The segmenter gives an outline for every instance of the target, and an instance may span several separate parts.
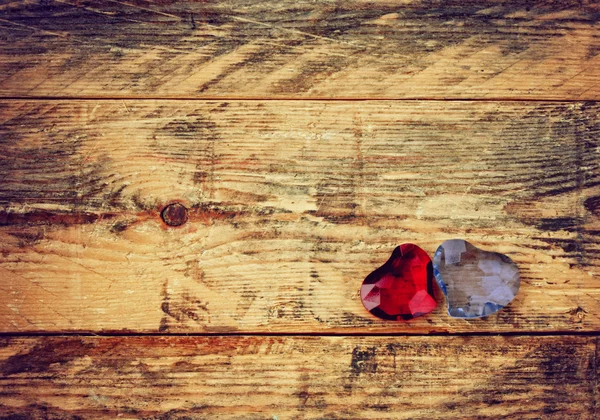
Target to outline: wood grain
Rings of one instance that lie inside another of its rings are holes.
[[[596,359],[597,337],[541,337],[537,339],[490,337],[407,337],[388,338],[345,337],[44,337],[2,339],[0,347],[0,415],[4,418],[20,418],[19,413],[28,412],[28,418],[72,419],[77,418],[118,418],[173,419],[207,418],[248,419],[327,419],[350,418],[406,419],[457,418],[596,419],[598,366]]]
[[[388,0],[379,1],[237,0],[233,2],[155,0],[0,0],[0,419],[320,419],[327,418],[430,419],[445,418],[594,419],[598,417],[600,306],[600,82],[600,3],[586,0]],[[506,253],[521,267],[521,292],[507,308],[485,319],[461,320],[448,317],[437,287],[438,309],[410,322],[385,322],[372,317],[360,304],[358,291],[363,278],[386,260],[396,244],[414,241],[431,254],[443,240],[459,237],[485,249]]]
[[[291,0],[218,2],[192,1],[41,0],[20,2],[2,1],[0,14],[0,96],[122,97],[337,98],[480,98],[592,100],[600,99],[600,39],[598,35],[600,8],[596,1],[546,0],[533,3],[522,0],[428,0],[319,2]]]
[[[0,102],[0,287],[0,323],[4,331],[267,332],[514,332],[599,331],[600,219],[600,125],[597,103],[382,101],[347,102],[257,101],[10,101]],[[395,245],[414,241],[431,254],[443,240],[460,236],[483,248],[509,254],[521,268],[522,287],[515,301],[496,315],[473,321],[448,318],[442,303],[434,313],[407,323],[390,323],[373,318],[362,306],[357,292],[364,277],[387,259]],[[180,202],[190,209],[190,221],[177,229],[165,226],[159,211],[170,202]]]

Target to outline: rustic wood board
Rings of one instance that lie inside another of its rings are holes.
[[[6,332],[74,331],[195,332],[411,332],[523,332],[600,331],[600,220],[600,123],[597,103],[426,101],[231,101],[14,100],[0,102],[0,273],[1,277],[0,322]],[[487,249],[507,253],[521,268],[522,287],[515,301],[500,313],[478,320],[449,319],[442,303],[434,313],[405,324],[375,320],[362,306],[357,292],[364,277],[388,258],[393,248],[401,242],[416,242],[431,254],[443,240],[459,236]],[[178,200],[190,208],[190,221],[178,229],[165,226],[158,215],[165,204]]]
[[[573,100],[600,99],[600,46],[599,25],[600,7],[597,2],[573,0],[528,2],[523,0],[426,0],[321,2],[290,0],[283,1],[185,2],[132,0],[47,0],[39,1],[3,1],[0,8],[0,96],[125,97],[217,97],[398,98],[516,98]]]
[[[33,418],[73,419],[78,418],[122,418],[173,419],[208,418],[246,419],[326,419],[343,418],[414,419],[449,418],[596,419],[598,388],[597,337],[557,337],[530,338],[516,337],[125,337],[49,337],[0,339],[0,416],[17,419],[23,411]]]
[[[227,2],[154,0],[0,0],[0,419],[144,418],[155,419],[492,418],[594,419],[598,417],[600,305],[600,81],[600,2],[573,0],[525,0],[241,1]],[[384,262],[398,243],[415,242],[431,254],[442,241],[457,237],[512,257],[522,270],[521,292],[506,309],[480,320],[448,318],[438,289],[438,309],[410,322],[385,322],[372,317],[362,306],[357,292],[364,276]],[[189,221],[180,227],[168,227],[160,218],[161,209],[175,201],[189,208]]]

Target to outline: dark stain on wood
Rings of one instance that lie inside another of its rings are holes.
[[[125,231],[130,225],[134,223],[134,220],[119,220],[121,221],[117,221],[111,225],[110,229],[110,233],[111,232],[115,234],[119,234]]]
[[[377,373],[377,368],[376,353],[377,349],[374,347],[355,347],[352,352],[350,366],[352,374],[357,376],[366,373]]]
[[[165,156],[168,161],[174,163],[195,162],[195,170],[193,174],[193,181],[199,185],[208,199],[213,198],[214,192],[214,171],[217,164],[216,145],[220,140],[219,130],[215,123],[210,119],[209,114],[191,113],[186,120],[175,119],[156,131],[153,137],[153,147],[157,153]]]
[[[554,218],[542,218],[537,221],[536,222],[538,229],[545,231],[557,231],[561,230],[570,231],[577,231],[583,221],[583,218],[571,217],[556,217]]]
[[[600,215],[600,196],[594,196],[586,199],[584,203],[584,206],[587,210],[595,215]]]
[[[80,338],[66,339],[60,339],[46,338],[40,340],[40,343],[35,345],[32,349],[24,353],[11,356],[5,360],[0,365],[0,372],[4,375],[14,375],[24,373],[30,374],[35,373],[51,373],[54,365],[59,366],[81,357],[86,356],[95,345]]]
[[[82,420],[86,418],[85,412],[79,415],[69,411],[54,407],[49,404],[31,404],[16,410],[10,410],[8,406],[0,416],[0,420]],[[0,405],[0,411],[2,408]]]
[[[179,293],[170,293],[166,292],[161,306],[161,310],[165,315],[162,319],[158,329],[161,332],[167,331],[175,326],[185,326],[188,322],[199,323],[205,325],[210,322],[210,316],[207,304],[200,299],[193,296],[184,290]]]
[[[94,213],[82,211],[74,212],[46,211],[44,210],[36,210],[23,213],[7,211],[0,211],[0,226],[22,225],[35,226],[45,225],[49,226],[53,225],[66,226],[95,223],[100,220],[109,220],[118,216],[114,213]]]
[[[530,416],[528,407],[534,407],[546,416],[553,414],[558,418],[563,418],[567,415],[565,409],[577,399],[585,411],[593,409],[589,405],[591,401],[585,399],[583,395],[571,395],[567,393],[558,393],[559,389],[590,381],[596,374],[593,367],[592,355],[586,355],[583,359],[575,355],[581,355],[582,350],[577,344],[565,343],[546,343],[540,345],[522,357],[512,366],[507,366],[501,371],[490,374],[488,383],[483,387],[474,388],[464,395],[466,404],[474,404],[481,403],[489,405],[500,405],[517,395],[530,394],[538,385],[531,383],[515,374],[515,372],[534,369],[541,373],[550,386],[541,390],[528,405],[515,406],[512,416]]]

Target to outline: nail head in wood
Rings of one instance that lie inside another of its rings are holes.
[[[188,211],[186,207],[179,203],[173,203],[168,205],[162,210],[161,215],[162,220],[169,226],[174,226],[172,227],[180,226],[184,224],[188,221]]]

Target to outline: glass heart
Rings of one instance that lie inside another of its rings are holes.
[[[434,275],[439,286],[446,297],[448,306],[448,314],[453,317],[462,318],[476,318],[493,314],[507,305],[512,301],[518,292],[520,285],[520,276],[518,267],[508,256],[499,253],[484,251],[461,239],[446,240],[436,251],[433,261]]]
[[[360,290],[362,302],[366,309],[379,318],[390,320],[407,320],[430,312],[438,305],[434,299],[433,284],[433,273],[431,260],[425,251],[413,244],[403,244],[395,248],[389,260],[383,265],[374,271],[365,278]]]

